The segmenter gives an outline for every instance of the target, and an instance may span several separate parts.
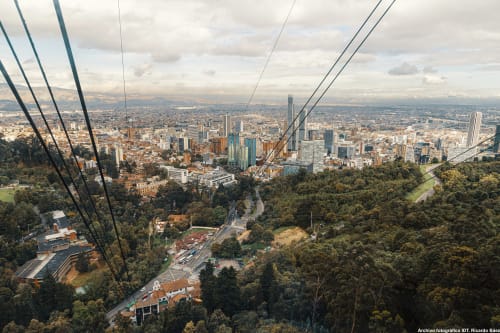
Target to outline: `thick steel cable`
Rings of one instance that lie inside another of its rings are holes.
[[[284,135],[287,135],[291,128],[295,127],[294,125],[296,121],[317,92],[323,84],[344,55],[366,25],[380,5],[383,0],[379,0],[353,36],[330,68],[321,81],[317,86],[302,108],[297,114],[291,123],[290,123],[285,131]],[[264,164],[269,163],[274,159],[275,154],[276,150],[280,145],[282,140],[280,140],[273,148],[266,157]],[[286,141],[276,154],[278,154],[289,141],[293,135],[310,113],[313,110],[311,109],[303,119],[297,127],[292,130],[292,135],[288,135],[288,139]],[[380,21],[383,16],[385,16],[386,11],[369,33],[367,36],[373,31],[376,26]],[[267,162],[270,157],[272,157],[271,161]]]
[[[124,56],[123,43],[122,30],[121,13],[120,0],[117,0],[118,14],[119,27],[120,43],[121,56],[122,74],[123,86],[124,104],[125,114],[127,125],[128,123],[128,114],[127,101],[126,84],[125,75]]]
[[[105,226],[101,223],[102,219],[90,192],[87,181],[80,168],[76,157],[75,150],[60,111],[47,77],[45,70],[42,64],[37,50],[23,14],[19,4],[17,0],[13,0],[19,16],[37,62],[39,68],[55,109],[71,151],[71,155],[78,170],[86,191],[88,195],[90,204],[95,213],[98,220],[101,224],[101,228]],[[102,237],[105,237],[105,232],[101,229]],[[78,187],[74,184],[76,190],[79,191]],[[113,255],[111,247],[110,249],[111,255]],[[89,215],[89,218],[92,222],[92,219]],[[70,173],[69,176],[73,179]],[[81,199],[80,192],[78,193]],[[13,50],[12,46],[10,50]],[[49,131],[50,133],[50,126]]]
[[[337,79],[342,73],[353,58],[366,41],[371,34],[381,21],[396,1],[397,0],[393,0],[373,26],[368,32],[361,42],[334,77],[329,84],[324,90],[322,94],[318,98],[309,111],[307,112],[305,117],[301,120],[296,128],[293,133],[295,133],[297,130],[307,118]],[[301,110],[295,118],[294,121],[297,120],[300,113],[304,111],[306,105],[304,105]],[[287,144],[290,139],[291,135],[287,140]]]
[[[96,240],[96,237],[93,233],[89,225],[89,223],[86,219],[69,187],[64,179],[63,175],[58,168],[42,136],[28,110],[25,104],[19,94],[16,88],[4,66],[2,61],[0,59],[0,71],[3,75],[5,79],[15,98],[36,135],[49,159],[57,174],[61,180],[66,190],[77,210],[85,225],[89,231],[92,238],[96,243],[96,245],[99,249],[99,250],[103,255],[103,257],[111,272],[114,279],[118,282],[117,276],[114,269],[110,263],[105,255],[104,251]]]
[[[108,205],[112,220],[113,225],[124,266],[128,279],[130,278],[124,252],[119,233],[109,194],[104,176],[103,170],[93,132],[91,123],[85,101],[77,70],[64,20],[62,14],[61,8],[58,0],[53,0],[54,6],[57,16],[61,32],[66,49],[67,54],[71,67],[75,83],[82,108],[93,149],[95,154],[100,176]]]
[[[27,86],[35,103],[45,125],[46,126],[53,143],[63,164],[63,166],[71,180],[72,184],[75,188],[79,198],[81,202],[82,200],[78,186],[76,185],[72,176],[69,168],[65,161],[64,155],[60,149],[56,139],[55,138],[52,130],[43,112],[39,102],[27,77],[23,67],[6,31],[1,21],[0,22],[0,27],[15,60]],[[91,220],[91,216],[89,212],[85,209],[87,217]]]

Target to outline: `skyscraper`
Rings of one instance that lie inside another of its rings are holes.
[[[249,157],[249,150],[247,146],[239,146],[238,149],[238,162],[240,169],[245,170],[248,168],[249,164],[248,155]]]
[[[493,152],[496,153],[500,153],[500,125],[496,125],[495,137],[494,138]]]
[[[236,133],[240,133],[244,131],[244,125],[243,120],[239,120],[235,122],[235,131]]]
[[[480,112],[473,112],[470,116],[470,120],[469,124],[467,140],[467,147],[471,147],[477,144],[479,140],[480,129],[481,125],[482,117],[482,113]]]
[[[288,138],[289,138],[287,148],[290,151],[297,151],[297,142],[295,128],[296,130],[295,113],[293,101],[293,97],[292,95],[288,95],[288,103],[287,124],[288,132],[286,133]]]
[[[239,141],[239,134],[229,133],[228,136],[228,165],[236,166],[238,163],[238,155],[240,142]]]
[[[255,166],[256,164],[256,146],[257,148],[256,142],[256,138],[245,138],[244,143],[246,148],[247,146],[248,150],[248,165],[251,166]]]
[[[187,137],[179,137],[178,140],[178,152],[180,153],[184,153],[184,151],[186,151],[190,148],[189,145],[189,138]]]
[[[307,121],[307,109],[304,108],[300,113],[299,117],[298,130],[298,142],[305,141],[303,140],[308,140]],[[298,148],[298,143],[296,145]]]
[[[334,130],[332,129],[330,130],[325,130],[324,135],[324,146],[327,151],[328,155],[329,154],[335,153],[334,144]]]
[[[224,117],[223,130],[223,135],[224,137],[228,137],[228,135],[232,132],[231,123],[231,118],[227,113]]]

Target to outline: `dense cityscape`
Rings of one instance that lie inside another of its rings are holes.
[[[495,158],[493,137],[500,121],[499,111],[490,107],[481,107],[481,111],[471,111],[472,106],[448,105],[371,107],[367,106],[322,107],[306,117],[307,109],[301,111],[301,106],[293,103],[293,96],[288,96],[288,106],[262,106],[257,110],[246,111],[242,106],[212,106],[172,107],[158,110],[136,109],[127,114],[113,110],[97,110],[91,113],[96,125],[96,136],[100,149],[113,157],[117,167],[123,162],[134,163],[142,170],[143,164],[156,163],[165,167],[174,164],[189,169],[184,175],[179,171],[170,171],[176,180],[186,183],[189,177],[196,178],[212,170],[213,165],[232,166],[248,175],[265,178],[295,173],[302,167],[315,172],[326,169],[351,168],[361,168],[394,160],[399,157],[406,161],[422,164],[442,161],[450,158],[459,163],[471,156],[478,158]],[[0,125],[4,138],[9,141],[32,132],[21,112],[9,112],[2,115]],[[75,142],[91,149],[87,136],[85,123],[78,112],[64,112]],[[62,139],[64,134],[54,115],[52,119],[56,138]],[[266,174],[259,173],[260,167],[271,160],[276,161],[273,166],[265,168]],[[89,160],[80,162],[86,167],[95,168],[96,164]],[[143,186],[146,179],[139,179],[139,187]],[[137,183],[129,182],[128,187],[137,187]],[[476,148],[468,150],[480,142]]]

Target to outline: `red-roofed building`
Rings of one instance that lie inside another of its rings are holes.
[[[191,284],[186,278],[160,284],[156,288],[155,286],[153,291],[143,295],[134,305],[136,321],[139,326],[145,319],[145,318],[152,314],[157,314],[174,305],[181,300],[186,299],[199,298],[200,292],[199,284]]]

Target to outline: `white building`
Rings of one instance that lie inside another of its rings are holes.
[[[469,126],[467,140],[467,147],[471,147],[475,145],[479,142],[479,138],[480,130],[482,119],[482,113],[480,112],[474,112],[470,115],[470,119]]]
[[[168,179],[170,179],[182,184],[186,184],[188,181],[188,171],[189,170],[185,169],[176,168],[172,166],[160,166],[161,169],[166,169],[168,174]]]
[[[200,184],[209,187],[217,187],[221,184],[224,186],[234,185],[236,182],[234,174],[228,173],[222,170],[215,170],[211,172],[204,174],[199,177]]]

